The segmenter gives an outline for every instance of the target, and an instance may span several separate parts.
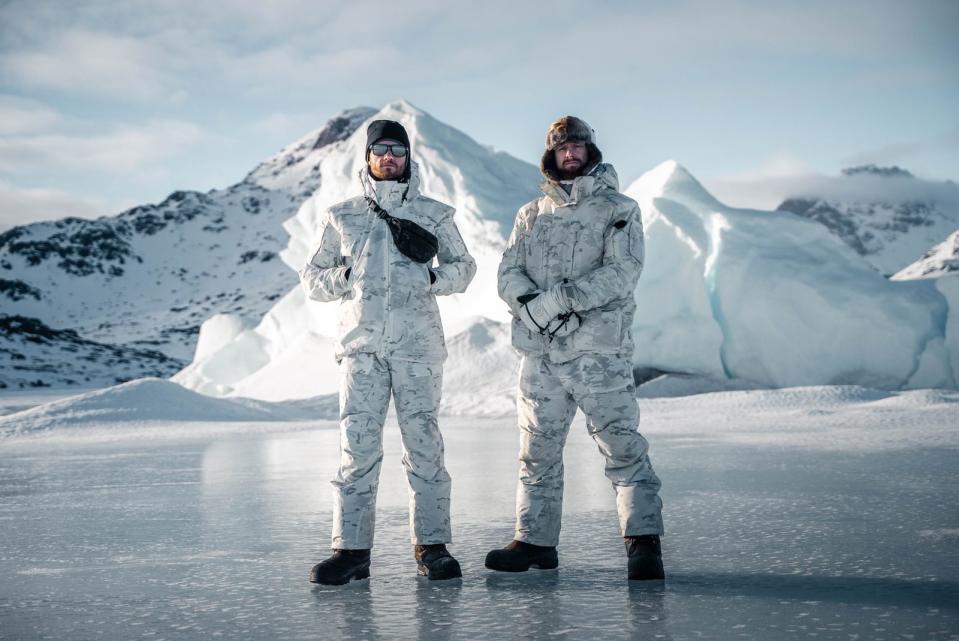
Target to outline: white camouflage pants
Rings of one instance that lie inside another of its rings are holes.
[[[451,543],[450,508],[451,481],[444,464],[444,446],[437,422],[437,414],[441,396],[442,364],[383,359],[367,352],[345,356],[341,362],[340,416],[341,456],[340,467],[332,482],[334,489],[333,549],[370,549],[373,543],[376,493],[383,454],[383,427],[392,390],[404,452],[402,463],[406,471],[410,494],[409,512],[411,537],[414,544]]]
[[[564,482],[563,450],[570,425],[578,406],[586,416],[588,430],[606,460],[605,473],[614,486],[622,536],[663,534],[662,503],[658,493],[661,484],[649,461],[647,440],[638,432],[639,412],[630,363],[625,357],[606,355],[586,355],[566,363],[554,364],[546,357],[527,356],[522,359],[517,400],[520,434],[520,462],[515,539],[539,546],[556,546],[559,540]]]

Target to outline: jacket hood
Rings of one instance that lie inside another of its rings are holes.
[[[368,166],[361,167],[358,175],[363,189],[364,197],[372,199],[385,209],[401,205],[404,201],[409,202],[416,198],[420,193],[420,181],[418,164],[410,158],[408,165],[409,179],[402,181],[374,180],[370,174]]]

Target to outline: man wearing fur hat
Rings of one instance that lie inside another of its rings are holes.
[[[585,414],[588,430],[606,460],[605,472],[615,489],[620,528],[627,548],[627,577],[632,580],[656,580],[664,577],[659,538],[663,531],[659,493],[660,483],[651,466],[646,439],[638,432],[639,412],[632,373],[634,292],[644,262],[644,235],[638,203],[618,192],[618,178],[612,166],[604,163],[593,130],[581,119],[566,115],[549,128],[541,164],[544,196],[520,208],[498,271],[498,292],[512,312],[512,343],[522,353],[517,402],[521,443],[515,539],[504,548],[491,551],[486,558],[486,568],[503,571],[525,571],[531,567],[549,569],[557,567],[563,488],[562,450],[577,407]]]
[[[329,208],[325,215],[319,248],[300,273],[301,284],[309,298],[321,301],[338,301],[339,333],[335,356],[341,367],[340,411],[341,451],[340,467],[334,479],[333,555],[313,568],[310,581],[323,584],[342,584],[369,577],[370,552],[373,542],[376,493],[381,462],[383,426],[392,392],[404,450],[403,462],[410,488],[410,529],[418,573],[433,580],[461,577],[460,565],[445,548],[451,540],[450,511],[450,478],[445,467],[443,442],[437,423],[443,362],[447,354],[436,296],[464,292],[477,269],[453,221],[453,208],[420,194],[418,165],[409,158],[410,144],[406,129],[398,122],[377,119],[367,127],[366,164],[360,172],[363,194]]]

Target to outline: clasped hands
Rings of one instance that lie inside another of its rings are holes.
[[[519,316],[523,323],[534,333],[547,335],[551,338],[565,336],[579,327],[580,323],[580,316],[572,311],[572,304],[561,283],[545,291],[537,291],[522,295],[517,299],[521,306],[519,310]]]

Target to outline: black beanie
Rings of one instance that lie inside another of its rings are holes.
[[[408,135],[404,127],[399,122],[388,120],[375,120],[370,123],[367,130],[367,139],[366,150],[368,155],[370,147],[377,141],[385,138],[392,139],[404,144],[408,149],[410,146]]]

